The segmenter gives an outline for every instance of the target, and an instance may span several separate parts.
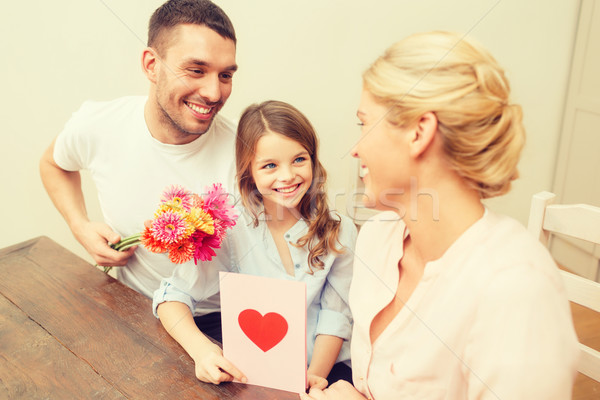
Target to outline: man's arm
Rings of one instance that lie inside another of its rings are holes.
[[[242,382],[246,381],[245,376],[230,362],[224,358],[221,348],[213,342],[199,330],[193,319],[192,313],[186,304],[175,301],[168,301],[158,304],[157,313],[163,326],[172,337],[180,344],[193,360],[195,364],[195,370],[196,376],[199,380],[216,384],[227,381],[232,381],[234,378]]]
[[[90,221],[88,217],[81,185],[81,179],[79,171],[66,171],[57,165],[53,157],[55,139],[44,153],[40,161],[40,174],[44,186],[55,206],[64,218],[76,239],[82,244],[98,265],[107,266],[124,266],[135,250],[135,246],[123,252],[116,251],[109,247],[108,242],[116,243],[122,238],[107,225],[103,223]]]

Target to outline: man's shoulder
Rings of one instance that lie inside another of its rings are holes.
[[[213,122],[214,130],[215,135],[223,135],[225,132],[229,137],[233,136],[235,139],[235,135],[237,128],[236,124],[231,120],[225,116],[217,113]]]
[[[99,101],[97,100],[88,100],[84,102],[78,112],[79,113],[91,114],[100,117],[109,114],[120,114],[127,115],[145,105],[147,98],[146,96],[124,96],[116,99]]]

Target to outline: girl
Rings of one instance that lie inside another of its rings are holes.
[[[328,207],[325,190],[326,173],[317,156],[318,142],[314,129],[306,117],[291,105],[276,101],[268,101],[248,107],[242,114],[237,130],[236,149],[236,162],[238,185],[243,205],[236,225],[229,236],[227,249],[232,266],[242,273],[306,282],[307,288],[307,350],[309,386],[324,388],[327,384],[326,378],[331,382],[341,379],[352,380],[349,366],[349,343],[352,322],[348,304],[348,294],[352,272],[353,252],[356,236],[356,228],[350,219],[331,212]],[[196,362],[196,374],[200,380],[217,383],[244,376],[223,357],[219,347],[207,343],[200,348],[187,340],[201,333],[196,326],[189,324],[186,333],[176,329],[170,331]],[[200,301],[194,294],[199,292],[193,282],[199,282],[197,268],[187,270],[188,279],[174,279],[166,283],[180,294],[189,292],[192,298],[184,301],[192,311],[194,303]],[[168,301],[158,305],[158,314],[166,328],[170,328],[173,318]],[[172,287],[186,281],[185,287]]]
[[[570,399],[578,350],[567,299],[557,267],[545,248],[522,225],[510,218],[493,213],[482,204],[483,199],[505,194],[517,175],[517,163],[525,139],[520,107],[509,101],[509,85],[502,69],[488,52],[466,38],[451,33],[431,32],[412,36],[391,46],[363,75],[363,92],[357,113],[363,134],[352,151],[367,172],[363,179],[373,207],[385,211],[363,225],[358,239],[350,299],[354,321],[352,344],[353,381],[356,387],[340,382],[323,391],[314,389],[302,399],[475,399]]]

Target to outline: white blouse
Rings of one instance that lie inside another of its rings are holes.
[[[515,220],[486,211],[484,216],[458,238],[440,259],[427,263],[423,277],[408,301],[372,345],[370,339],[371,320],[394,298],[399,279],[398,262],[403,254],[402,244],[408,233],[405,225],[394,212],[381,213],[364,224],[358,237],[350,301],[354,322],[351,352],[354,384],[361,393],[372,399],[441,399],[562,400],[570,398],[579,353],[568,302],[558,269],[546,249]]]

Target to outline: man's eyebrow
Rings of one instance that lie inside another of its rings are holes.
[[[210,67],[211,67],[211,64],[205,61],[197,59],[190,59],[185,61],[187,63],[192,64],[197,66]],[[225,71],[237,71],[238,67],[237,63],[224,68]]]

